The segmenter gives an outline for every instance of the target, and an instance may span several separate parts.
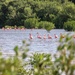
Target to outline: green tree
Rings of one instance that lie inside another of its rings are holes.
[[[68,21],[64,23],[64,29],[68,31],[75,31],[75,21]]]
[[[55,27],[53,23],[52,22],[42,21],[40,22],[39,23],[38,29],[39,28],[43,28],[47,30],[48,31],[49,31]]]
[[[30,19],[26,19],[24,23],[24,26],[27,28],[38,28],[38,19],[34,18],[28,18]]]

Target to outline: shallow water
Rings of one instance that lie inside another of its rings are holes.
[[[13,30],[15,29],[8,30],[4,30],[0,29],[0,51],[1,49],[3,53],[6,54],[13,54],[14,53],[13,50],[16,45],[21,46],[22,45],[22,41],[25,40],[28,42],[31,42],[30,43],[29,50],[30,48],[29,52],[31,53],[32,52],[42,52],[54,54],[56,52],[58,44],[59,44],[58,39],[59,41],[60,33],[66,34],[65,33],[67,32],[63,29],[54,29],[49,32],[45,31],[47,30],[41,29],[36,29],[30,30],[32,29],[20,30]],[[37,32],[43,37],[45,33],[46,35],[46,37],[49,33],[52,37],[52,39],[47,39],[49,38],[45,39],[38,39],[37,36]],[[34,38],[29,41],[29,34],[30,33],[34,36],[32,37]],[[56,39],[54,38],[54,34],[57,34],[58,36],[58,38]]]

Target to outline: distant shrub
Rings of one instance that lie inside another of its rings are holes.
[[[7,25],[5,25],[6,30],[7,28],[11,28],[11,26]]]
[[[75,21],[68,21],[64,23],[64,29],[68,31],[75,31]]]
[[[39,28],[43,28],[47,30],[48,31],[54,28],[54,24],[52,22],[42,21],[40,22],[39,23],[38,29]]]
[[[37,28],[38,26],[38,19],[34,18],[28,18],[30,19],[26,19],[24,23],[24,26],[27,28]]]
[[[24,26],[20,26],[17,28],[26,28]]]

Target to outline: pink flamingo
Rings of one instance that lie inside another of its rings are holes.
[[[7,30],[10,30],[10,28],[7,28]]]
[[[33,39],[33,37],[31,33],[29,35],[30,40],[31,39]]]
[[[15,26],[14,30],[18,29],[16,28]]]
[[[55,38],[59,38],[58,37],[55,33],[54,36]]]
[[[5,30],[4,26],[2,29],[3,30]]]
[[[73,38],[75,38],[75,35],[73,35]]]
[[[38,32],[37,34],[37,38],[42,39],[42,38]]]
[[[44,39],[48,38],[46,36],[46,34],[44,34],[43,39]]]
[[[51,37],[48,33],[48,39],[52,39],[52,35]]]

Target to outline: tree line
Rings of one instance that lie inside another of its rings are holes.
[[[50,27],[52,26],[52,28],[64,28],[64,23],[68,21],[74,21],[75,19],[75,3],[74,5],[75,1],[73,0],[0,0],[0,28],[7,26],[5,25],[12,26],[16,26],[14,25],[19,26],[23,26],[27,28],[44,28],[44,27],[52,29]],[[47,23],[48,25],[46,26],[45,24]],[[52,25],[50,25],[51,23]]]

